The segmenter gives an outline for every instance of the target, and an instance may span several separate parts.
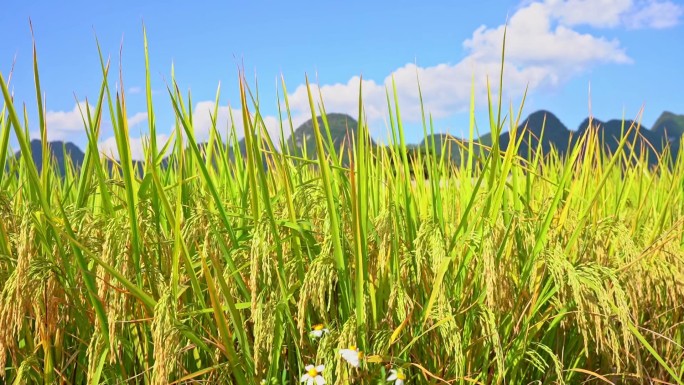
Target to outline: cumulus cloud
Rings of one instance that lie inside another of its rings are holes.
[[[79,101],[71,110],[66,111],[56,110],[48,110],[45,115],[48,140],[70,140],[75,136],[85,135],[84,116],[87,120],[88,109],[93,116],[95,112],[95,107],[83,101]],[[140,112],[134,114],[128,118],[128,123],[130,129],[147,120],[148,112]],[[40,138],[40,133],[39,129],[33,129],[30,134],[31,138]],[[107,119],[102,122],[103,127],[111,127],[111,124]]]
[[[144,160],[144,149],[149,146],[150,139],[149,135],[144,135],[140,137],[130,137],[129,140],[131,155],[132,159],[137,160]],[[115,159],[119,159],[119,155],[115,137],[112,136],[98,143],[98,147],[101,153],[108,157]],[[163,134],[157,134],[157,142],[160,149],[169,139],[169,135]]]
[[[216,127],[218,131],[222,136],[224,140],[228,139],[226,136],[234,125],[236,134],[239,140],[244,137],[244,127],[242,113],[239,108],[233,108],[226,105],[219,105],[217,111],[217,115],[213,116],[216,106],[215,101],[201,101],[196,103],[193,112],[193,128],[197,142],[207,141],[214,119],[216,122]],[[263,116],[262,118],[269,134],[274,141],[278,138],[280,129],[280,123],[278,119],[272,116]],[[295,119],[295,126],[303,121],[299,119]]]
[[[541,4],[551,12],[551,16],[557,18],[560,23],[569,26],[586,25],[597,28],[612,28],[616,27],[641,28],[652,28],[659,29],[672,27],[679,23],[680,19],[684,13],[684,7],[668,0],[547,0]]]
[[[643,6],[629,13],[625,16],[624,21],[627,27],[635,29],[644,28],[663,29],[672,27],[677,25],[684,14],[684,7],[676,4],[670,1],[647,1]]]
[[[230,131],[233,123],[238,140],[244,138],[244,124],[241,110],[225,106],[218,106],[216,117],[213,117],[215,106],[215,101],[199,101],[193,109],[193,128],[196,141],[201,143],[207,141],[214,120],[216,120],[216,127],[224,141],[228,140],[227,135]],[[141,161],[144,157],[144,148],[149,145],[149,135],[142,135],[141,137],[129,137],[132,158]],[[280,130],[280,123],[278,119],[272,116],[263,116],[263,120],[267,130],[273,141],[277,146]],[[115,136],[101,141],[98,145],[100,152],[115,159],[119,159]],[[139,113],[129,117],[129,129],[147,119],[147,113]],[[160,148],[171,136],[164,134],[157,134],[157,141]],[[293,117],[293,123],[295,127],[305,121],[306,117]],[[176,129],[172,127],[168,130],[172,132]]]
[[[128,118],[128,124],[129,128],[132,128],[143,122],[147,120],[148,116],[148,112],[139,112]]]
[[[669,0],[547,0],[542,4],[550,11],[552,16],[559,19],[562,24],[569,26],[586,25],[598,28],[611,28],[624,26],[630,28],[654,28],[659,29],[672,27],[678,24],[680,19],[684,13],[684,7]]]
[[[627,63],[631,61],[617,40],[611,40],[586,33],[580,33],[554,20],[552,9],[542,3],[534,3],[516,12],[511,18],[507,27],[506,58],[509,62],[521,67],[544,66],[548,72],[561,73],[574,69],[581,70],[590,66],[602,63]],[[494,28],[482,26],[475,31],[472,37],[463,43],[464,47],[471,52],[469,57],[480,63],[500,60],[502,40],[504,31],[504,25]]]
[[[683,8],[670,1],[652,0],[546,0],[523,2],[506,24],[494,27],[480,26],[463,44],[466,55],[461,61],[425,67],[414,64],[407,64],[395,70],[380,81],[364,79],[362,83],[365,112],[371,127],[378,127],[387,114],[386,88],[391,90],[393,78],[397,87],[402,118],[416,123],[421,117],[418,80],[420,84],[425,109],[435,118],[443,118],[467,109],[470,102],[470,90],[473,79],[476,87],[476,103],[481,106],[486,102],[487,76],[492,77],[492,91],[496,96],[500,64],[503,35],[506,28],[506,59],[504,75],[505,97],[520,96],[527,89],[553,89],[561,86],[573,77],[599,65],[612,64],[629,64],[633,61],[619,41],[601,36],[595,30],[602,28],[665,28],[679,23]],[[345,83],[327,84],[312,89],[317,102],[322,95],[327,111],[345,112],[355,117],[358,113],[359,77],[354,77]],[[306,115],[309,105],[306,87],[300,84],[289,96],[290,106],[296,114]],[[587,26],[595,29],[592,33],[577,30],[576,26]]]
[[[519,9],[511,18],[507,27],[506,66],[504,82],[508,95],[521,95],[525,88],[557,87],[576,74],[602,63],[627,63],[631,61],[618,41],[578,32],[561,23],[561,16],[554,10],[558,2],[550,0],[546,3],[534,2]],[[391,88],[393,78],[397,87],[402,118],[415,122],[421,119],[420,100],[418,85],[419,80],[423,98],[423,106],[436,118],[444,118],[469,107],[471,82],[475,81],[477,101],[481,104],[486,100],[486,82],[488,76],[497,79],[500,69],[500,59],[504,25],[491,28],[482,26],[475,30],[470,38],[464,41],[463,47],[467,53],[466,57],[454,64],[442,64],[426,67],[411,64],[407,64],[395,70],[381,81],[363,80],[363,97],[366,116],[371,124],[377,125],[387,114],[386,88]],[[320,91],[328,111],[338,111],[357,116],[359,78],[355,77],[344,83],[320,86]],[[306,88],[302,84],[289,97],[291,106],[297,113],[307,111],[309,106]],[[319,89],[314,89],[315,97],[319,97]],[[493,84],[493,92],[498,92]]]
[[[610,28],[619,26],[622,21],[623,15],[631,10],[635,7],[634,0],[548,0],[542,3],[537,3],[538,6],[542,7],[549,12],[551,17],[558,19],[561,24],[568,26],[586,25],[598,28]]]
[[[343,112],[354,116],[358,115],[358,108],[359,86],[362,85],[362,90],[365,109],[369,119],[375,119],[384,116],[386,109],[381,105],[377,105],[376,101],[381,100],[385,100],[385,85],[379,84],[372,80],[365,80],[361,81],[360,77],[354,76],[347,82],[321,86],[311,85],[312,96],[316,105],[320,102],[321,96],[327,111]],[[299,85],[292,93],[288,95],[288,99],[291,109],[295,111],[299,116],[310,118],[309,100],[306,85]]]
[[[71,135],[84,132],[84,125],[82,115],[86,117],[88,108],[92,114],[94,112],[94,108],[84,101],[75,104],[74,108],[68,111],[56,111],[48,110],[45,115],[45,119],[48,137],[49,140],[62,140],[66,139]],[[35,130],[31,135],[33,137],[39,137],[39,130]]]

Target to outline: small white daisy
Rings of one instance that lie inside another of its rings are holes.
[[[325,328],[325,324],[317,324],[313,326],[313,329],[310,333],[311,336],[315,338],[319,338],[326,334],[330,332],[329,329]]]
[[[396,369],[390,369],[390,374],[386,380],[390,382],[393,381],[395,382],[395,385],[404,385],[404,384],[406,377],[403,372],[395,370]]]
[[[363,353],[359,351],[356,346],[351,346],[347,349],[340,349],[339,353],[349,364],[358,369],[360,362],[361,358],[363,358]]]
[[[305,368],[306,372],[301,378],[300,382],[304,382],[308,385],[313,385],[314,383],[318,385],[322,385],[326,383],[324,379],[320,373],[325,369],[324,365],[320,365],[316,366],[312,365],[307,365]]]

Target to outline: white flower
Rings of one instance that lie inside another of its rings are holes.
[[[306,382],[306,385],[313,385],[314,383],[318,385],[322,385],[326,383],[324,379],[320,374],[324,369],[324,365],[320,365],[316,366],[312,365],[307,365],[305,368],[306,372],[301,378],[300,382]]]
[[[385,380],[390,381],[394,381],[396,385],[404,385],[404,384],[406,377],[403,373],[403,372],[395,370],[396,369],[391,369],[390,372],[390,376]]]
[[[351,346],[347,349],[340,349],[339,353],[349,364],[356,368],[360,367],[359,366],[360,360],[363,356],[363,353],[359,351],[356,346]]]
[[[325,334],[329,333],[329,329],[325,328],[323,324],[317,324],[313,326],[313,329],[310,333],[311,336],[315,338],[319,338],[323,336]]]

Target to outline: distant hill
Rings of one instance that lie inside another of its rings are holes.
[[[49,143],[51,155],[58,167],[61,175],[64,175],[65,167],[65,159],[68,155],[72,162],[77,168],[82,165],[85,155],[83,151],[76,145],[70,142],[57,141],[53,141]],[[42,149],[41,140],[35,139],[30,142],[31,151],[33,160],[39,172],[42,170]],[[21,153],[20,151],[16,153],[17,160],[21,157]]]
[[[560,154],[566,154],[571,147],[572,141],[577,139],[589,129],[589,117],[581,123],[576,131],[569,130],[552,112],[541,110],[529,115],[518,127],[518,133],[525,133],[517,154],[526,158],[530,149],[537,149],[541,144],[542,152],[547,153],[553,148]],[[651,130],[644,126],[640,126],[638,138],[633,131],[628,138],[630,142],[635,142],[634,153],[638,157],[643,149],[649,149],[661,154],[666,145],[670,145],[675,156],[679,150],[681,144],[680,139],[684,131],[684,115],[676,115],[669,112],[664,112]],[[617,150],[623,130],[623,120],[610,120],[606,122],[593,118],[591,122],[592,126],[598,130],[598,136],[602,147],[609,152],[613,152]],[[505,132],[500,135],[499,143],[501,150],[506,150],[510,144],[510,132]],[[492,143],[491,132],[482,136],[475,141],[477,145],[490,147]],[[450,156],[456,163],[460,159],[461,147],[452,145]],[[436,134],[434,142],[439,143],[445,138],[444,134]],[[633,121],[628,120],[624,122],[624,131],[629,128]],[[650,156],[649,161],[652,165],[657,161],[656,156]],[[453,144],[460,139],[449,137]],[[468,146],[467,142],[461,141],[463,146]]]
[[[337,113],[330,113],[326,115],[331,137],[335,150],[338,155],[341,149],[345,149],[343,156],[343,164],[348,164],[348,155],[346,151],[351,144],[351,135],[356,133],[358,129],[358,121],[347,114]],[[316,143],[314,133],[313,119],[309,119],[298,127],[295,130],[292,136],[286,140],[286,145],[292,155],[301,156],[305,149],[309,158],[318,158]],[[327,135],[324,126],[323,120],[321,116],[317,117],[319,127],[323,135],[324,143],[327,143]],[[371,146],[377,145],[371,139]]]
[[[561,154],[565,154],[575,140],[589,128],[589,118],[585,119],[578,127],[576,131],[571,131],[552,112],[541,110],[529,115],[518,127],[518,132],[525,134],[518,152],[520,156],[527,157],[529,149],[537,149],[540,144],[544,152],[549,152],[553,147]],[[670,145],[675,157],[681,146],[681,139],[684,134],[684,116],[665,111],[656,121],[652,129],[640,126],[639,136],[635,142],[635,155],[639,156],[642,148],[651,148],[660,153],[666,145]],[[338,113],[329,113],[327,117],[331,138],[338,155],[343,146],[346,150],[350,145],[350,136],[358,130],[358,122],[349,115]],[[406,145],[410,155],[424,149],[426,139],[430,143],[434,140],[437,155],[441,155],[442,149],[449,151],[448,156],[456,164],[460,163],[463,149],[468,147],[468,142],[448,134],[433,134],[417,145]],[[301,156],[305,148],[309,158],[318,158],[314,135],[313,120],[309,119],[294,131],[294,135],[286,140],[286,145],[291,154]],[[622,120],[611,120],[604,122],[595,118],[591,122],[592,126],[598,129],[599,139],[603,148],[609,151],[616,151],[623,128]],[[64,161],[67,153],[77,168],[83,163],[85,153],[74,144],[69,142],[54,141],[50,143],[51,155],[58,166],[60,173],[64,174]],[[31,145],[33,159],[39,170],[41,169],[42,147],[39,140],[32,140]],[[492,146],[492,138],[489,132],[481,136],[474,143],[475,151]],[[501,149],[505,151],[510,144],[510,132],[503,132],[499,139]],[[238,150],[244,158],[246,154],[244,138],[238,142]],[[323,118],[317,117],[324,136],[324,142],[327,143],[327,135],[323,129]],[[230,159],[235,159],[236,149],[230,148],[228,152]],[[343,164],[348,164],[348,155],[346,151],[343,155]],[[627,120],[624,124],[626,130],[634,122]],[[135,167],[142,171],[142,162],[135,162]],[[648,161],[655,163],[657,157],[651,156]],[[207,143],[200,143],[200,148],[205,149]],[[633,142],[635,137],[633,132],[629,138]],[[371,146],[377,146],[371,139]],[[167,165],[166,159],[162,164]]]
[[[536,149],[541,141],[541,145],[544,152],[548,152],[553,147],[564,151],[569,145],[571,132],[555,115],[548,111],[540,110],[529,115],[518,127],[518,134],[522,133],[524,128],[525,137],[523,138],[518,152],[520,156],[526,157],[529,149]],[[442,143],[442,140],[447,139],[452,142],[450,155],[453,160],[458,163],[461,158],[461,152],[463,148],[468,146],[468,142],[451,136],[445,137],[444,134],[435,134],[435,144]],[[491,147],[493,142],[491,133],[487,133],[475,140],[474,150],[478,151],[482,149]],[[501,149],[505,151],[511,143],[510,132],[506,131],[499,136],[499,145]],[[431,141],[431,136],[426,139]],[[425,144],[425,139],[421,144]],[[457,144],[459,141],[461,145]]]
[[[665,110],[656,121],[651,130],[655,133],[662,136],[667,136],[670,141],[672,141],[684,135],[684,115],[677,115]]]
[[[631,120],[611,120],[604,122],[597,119],[593,119],[591,124],[597,131],[598,136],[603,148],[610,152],[616,152],[620,142],[624,132],[632,126],[638,123]],[[634,152],[635,156],[640,156],[643,149],[652,149],[661,154],[665,146],[670,141],[663,133],[659,133],[642,126],[641,125],[638,134],[633,130],[628,137],[629,143],[635,143]],[[589,128],[589,120],[587,117],[578,128],[578,136],[585,133]],[[650,163],[655,163],[658,159],[654,156],[649,159]]]
[[[526,157],[530,152],[535,150],[541,145],[542,151],[547,154],[553,147],[562,151],[567,149],[569,145],[571,132],[555,115],[548,111],[540,110],[531,114],[520,124],[518,133],[524,135],[518,152],[520,156]],[[505,132],[501,134],[499,142],[501,149],[506,150],[510,143],[510,132]]]
[[[85,154],[78,146],[71,142],[51,141],[49,144],[51,155],[59,170],[60,175],[65,175],[65,155],[69,155],[75,168],[80,168],[84,162]],[[30,142],[32,157],[39,173],[42,168],[42,146],[40,140],[35,139]],[[133,166],[139,174],[143,174],[144,165],[144,161],[140,160],[133,160]],[[238,142],[239,150],[244,158],[246,155],[244,138]],[[198,143],[201,153],[207,150],[207,143]],[[235,152],[232,148],[228,150],[229,159],[235,159]],[[162,168],[168,166],[168,157],[161,161]],[[109,170],[113,165],[113,161],[107,160]],[[21,158],[21,151],[18,151],[15,155],[17,159]],[[186,150],[187,155],[190,155],[189,149]]]
[[[468,141],[461,139],[449,134],[432,134],[434,135],[429,135],[416,147],[425,148],[426,140],[429,147],[434,140],[435,150],[435,155],[441,157],[445,150],[449,159],[450,158],[451,162],[455,164],[461,164],[461,162],[467,154],[463,149],[468,146]],[[474,148],[474,152],[478,150],[478,148]]]

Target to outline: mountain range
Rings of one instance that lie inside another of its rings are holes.
[[[602,148],[609,152],[615,152],[618,148],[622,133],[628,130],[631,125],[637,125],[635,121],[614,119],[606,121],[594,118],[586,118],[581,122],[576,130],[572,131],[557,118],[552,112],[541,110],[529,115],[518,127],[517,133],[524,133],[524,137],[518,150],[518,155],[525,158],[541,144],[542,152],[547,153],[553,148],[561,155],[565,154],[572,148],[573,142],[578,140],[591,126],[597,130],[598,138]],[[681,139],[684,132],[684,115],[677,115],[665,110],[656,121],[652,129],[639,125],[638,135],[633,129],[628,137],[629,143],[634,143],[633,148],[634,155],[639,156],[643,149],[651,149],[660,155],[668,144],[675,158],[681,145]],[[461,159],[461,147],[458,142],[467,148],[468,142],[447,134],[435,134],[434,138],[429,136],[420,144],[425,145],[425,140],[434,140],[438,153],[443,148],[451,148],[450,157],[457,164]],[[501,150],[506,150],[511,143],[510,132],[503,132],[498,139]],[[481,136],[473,142],[484,147],[492,146],[492,137],[489,133]],[[648,160],[651,165],[657,163],[657,156],[649,156]],[[453,142],[451,146],[443,146],[445,140]],[[474,148],[483,148],[478,145]]]
[[[581,122],[575,131],[570,130],[552,112],[541,110],[529,115],[518,127],[519,134],[526,127],[525,136],[519,148],[519,155],[525,157],[540,144],[545,154],[553,148],[560,154],[566,154],[573,142],[589,129],[589,117]],[[629,139],[635,141],[634,151],[637,156],[641,153],[641,148],[651,148],[660,154],[669,143],[674,156],[678,153],[684,133],[684,116],[665,111],[659,117],[651,129],[641,126],[637,138],[633,132]],[[341,148],[349,148],[348,133],[357,131],[358,122],[349,115],[337,113],[326,114],[330,137],[323,140],[331,140],[338,154]],[[316,146],[314,137],[313,120],[310,119],[298,127],[285,142],[291,155],[301,156],[305,150],[309,158],[316,158]],[[612,120],[604,121],[594,118],[590,122],[598,131],[599,138],[604,149],[610,151],[616,151],[623,129],[629,128],[633,121]],[[461,158],[461,147],[454,143],[459,142],[466,147],[468,142],[448,134],[435,134],[424,139],[420,144],[410,146],[413,150],[423,148],[426,140],[435,142],[436,155],[440,155],[442,148],[450,148],[449,157],[458,164]],[[83,151],[73,143],[67,142],[56,141],[49,143],[52,155],[63,175],[66,155],[70,156],[72,162],[77,168],[82,164],[84,157]],[[33,159],[39,170],[41,166],[42,148],[40,140],[32,140],[31,147]],[[503,132],[499,138],[500,147],[504,151],[510,144],[510,132]],[[492,135],[488,133],[479,137],[475,142],[484,147],[492,145]],[[244,138],[238,144],[240,152],[245,154]],[[318,123],[324,133],[323,119],[319,115]],[[655,163],[657,158],[651,155],[648,162]],[[445,140],[453,142],[451,146],[443,146]],[[343,163],[347,163],[346,150],[343,156]],[[377,146],[372,140],[371,146]],[[18,151],[17,158],[22,155]],[[235,153],[230,149],[229,154]]]

